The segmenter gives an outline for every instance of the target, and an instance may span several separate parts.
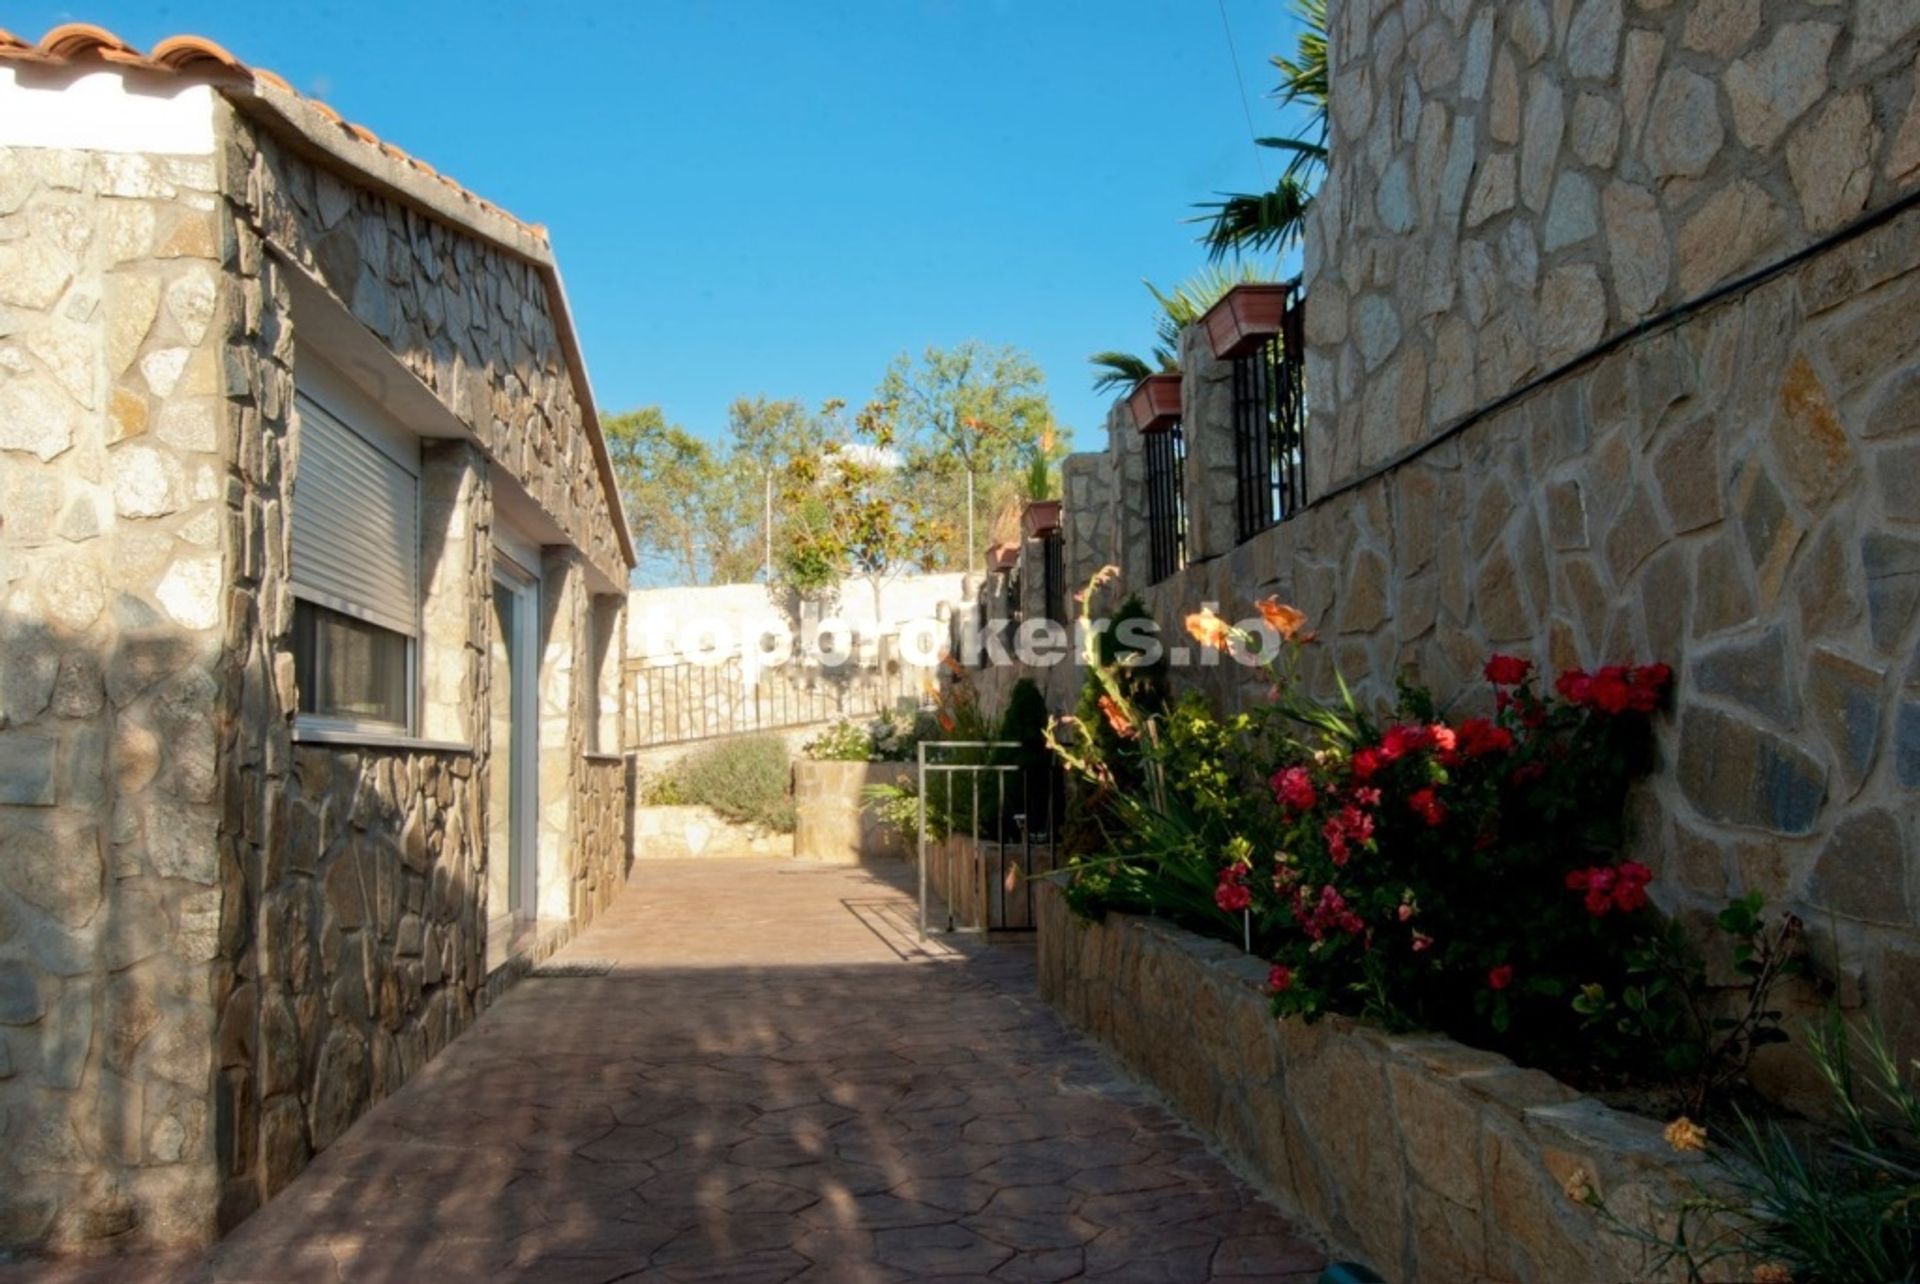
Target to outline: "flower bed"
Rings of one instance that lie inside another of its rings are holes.
[[[1302,612],[1271,599],[1257,604],[1261,618],[1234,625],[1204,610],[1185,622],[1201,645],[1266,659],[1271,699],[1225,716],[1193,694],[1167,705],[1120,660],[1088,647],[1090,694],[1078,718],[1057,720],[1048,740],[1098,804],[1097,828],[1072,861],[1065,896],[1080,913],[1143,912],[1228,941],[1269,962],[1265,980],[1276,1015],[1360,1015],[1392,1031],[1433,1030],[1503,1053],[1591,1090],[1626,1089],[1690,1115],[1718,1109],[1739,1090],[1755,1048],[1786,1039],[1770,995],[1779,981],[1804,969],[1799,923],[1765,919],[1757,896],[1730,903],[1718,921],[1738,985],[1711,987],[1701,951],[1650,904],[1651,870],[1623,852],[1625,798],[1650,759],[1650,726],[1672,677],[1663,663],[1565,671],[1543,695],[1530,660],[1492,655],[1483,687],[1458,711],[1404,682],[1393,710],[1363,709],[1334,674],[1341,698],[1316,701],[1299,680],[1303,652],[1315,644]],[[1100,573],[1083,596],[1083,617],[1108,573]]]
[[[1060,891],[1049,883],[1037,898],[1041,994],[1160,1089],[1174,1106],[1343,1253],[1359,1257],[1389,1279],[1532,1281],[1658,1279],[1645,1247],[1611,1231],[1593,1211],[1568,1196],[1591,1188],[1623,1215],[1643,1217],[1685,1198],[1700,1157],[1673,1151],[1656,1122],[1614,1111],[1543,1074],[1437,1035],[1394,1036],[1344,1017],[1274,1019],[1267,995],[1267,965],[1239,950],[1156,920],[1115,913],[1093,923],[1073,915]]]

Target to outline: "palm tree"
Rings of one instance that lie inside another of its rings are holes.
[[[1149,281],[1142,281],[1160,309],[1151,359],[1120,351],[1103,351],[1090,356],[1089,361],[1100,372],[1094,380],[1093,391],[1101,393],[1129,388],[1156,372],[1172,373],[1179,370],[1178,354],[1180,333],[1198,320],[1235,285],[1269,280],[1270,274],[1260,263],[1240,263],[1230,268],[1213,263],[1166,293]]]
[[[1287,166],[1271,191],[1259,194],[1226,194],[1223,200],[1198,206],[1213,212],[1193,221],[1209,224],[1201,239],[1215,261],[1226,256],[1282,250],[1301,236],[1307,212],[1326,166],[1328,125],[1327,0],[1294,0],[1294,10],[1303,28],[1298,37],[1295,58],[1276,55],[1271,60],[1281,75],[1275,94],[1283,107],[1299,103],[1308,107],[1308,122],[1294,137],[1259,137],[1258,145],[1288,153]]]

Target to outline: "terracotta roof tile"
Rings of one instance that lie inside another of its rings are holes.
[[[94,61],[216,81],[248,80],[300,99],[360,143],[437,180],[476,209],[505,219],[543,244],[549,239],[543,226],[522,221],[360,125],[346,121],[327,103],[298,94],[284,78],[264,68],[249,67],[218,43],[197,35],[177,34],[161,40],[145,55],[110,31],[97,25],[74,22],[54,27],[34,44],[0,28],[0,60],[79,65]]]

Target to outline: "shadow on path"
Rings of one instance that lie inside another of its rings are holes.
[[[921,947],[905,894],[872,872],[733,860],[723,866],[643,864],[619,903],[553,961],[605,974],[526,979],[403,1089],[364,1117],[275,1200],[193,1267],[124,1278],[300,1284],[305,1281],[923,1280],[933,1278],[1165,1280],[1312,1279],[1322,1254],[1037,998],[1028,950]]]

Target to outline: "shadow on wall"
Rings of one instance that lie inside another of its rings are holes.
[[[228,935],[219,888],[215,642],[191,640],[140,601],[124,596],[110,605],[118,639],[106,647],[10,612],[0,618],[0,1014],[0,1110],[6,1119],[0,1166],[0,1247],[76,1247],[108,1240],[203,1241],[212,1234],[217,1182],[210,1086],[219,1049],[209,982]]]

